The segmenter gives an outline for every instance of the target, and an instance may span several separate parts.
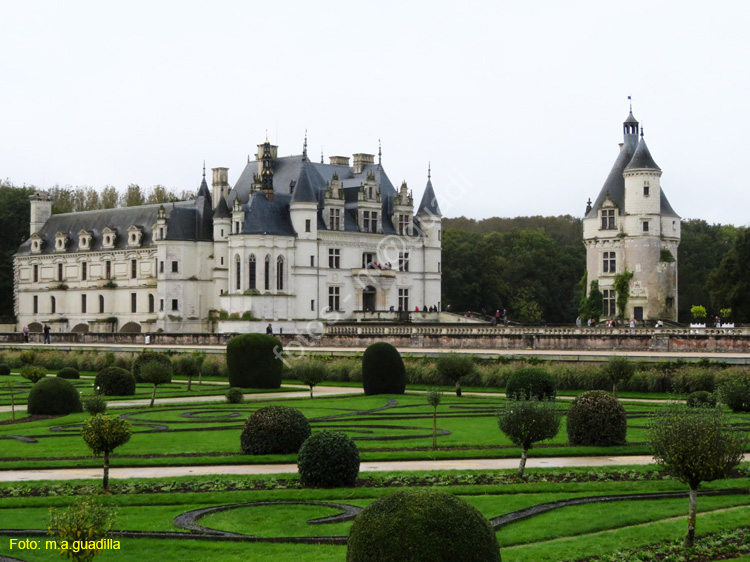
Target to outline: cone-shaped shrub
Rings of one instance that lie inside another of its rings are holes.
[[[227,345],[227,364],[230,387],[249,388],[279,388],[281,384],[283,363],[283,350],[281,342],[275,337],[264,334],[245,334],[232,338]]]
[[[362,365],[363,388],[366,395],[387,394],[404,394],[406,385],[406,373],[403,361],[397,349],[389,343],[383,342],[378,342],[369,346],[363,354]]]

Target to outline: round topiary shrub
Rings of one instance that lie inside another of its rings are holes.
[[[135,389],[136,383],[134,378],[127,370],[117,367],[108,367],[99,372],[95,378],[94,386],[97,393],[101,395],[112,396],[130,396],[135,394]]]
[[[237,387],[231,387],[225,395],[228,402],[234,404],[242,403],[244,399],[244,394],[242,389]]]
[[[501,557],[496,535],[490,523],[477,509],[461,498],[448,493],[431,489],[400,490],[379,499],[368,506],[354,520],[347,543],[347,562],[372,562],[395,561],[424,562],[501,562]]]
[[[161,353],[144,350],[133,360],[131,368],[132,375],[136,383],[140,383],[145,382],[141,375],[141,372],[143,365],[153,362],[167,366],[172,370],[172,361],[166,353]]]
[[[8,376],[11,374],[11,370],[9,366],[6,364],[2,363],[1,365],[0,363],[0,376]]]
[[[244,453],[256,455],[297,453],[304,442],[311,434],[310,424],[302,412],[294,408],[283,406],[272,405],[261,408],[255,411],[247,420],[241,434],[241,447]]]
[[[389,343],[383,342],[378,342],[369,346],[365,351],[362,358],[362,379],[365,395],[390,394],[404,394],[406,386],[406,372],[404,363],[397,349]]]
[[[83,409],[91,415],[93,416],[106,413],[107,403],[103,397],[99,395],[87,395],[82,397],[82,401]]]
[[[705,391],[697,391],[688,395],[686,402],[688,407],[715,407],[717,403],[716,397],[712,393]]]
[[[508,380],[506,388],[506,394],[509,399],[524,399],[535,398],[538,400],[547,400],[556,398],[556,391],[554,379],[548,371],[538,367],[527,367],[518,369],[512,373]]]
[[[64,367],[58,371],[57,376],[58,377],[66,379],[80,379],[80,374],[78,370],[74,368],[70,367]]]
[[[28,396],[27,409],[30,415],[66,415],[70,413],[82,411],[81,401],[78,392],[70,382],[62,378],[50,377],[39,380],[31,389]]]
[[[571,445],[598,446],[607,446],[622,445],[626,443],[627,421],[624,407],[612,394],[599,390],[593,390],[580,395],[573,400],[567,412],[567,428],[568,438]]]
[[[227,345],[226,359],[230,386],[244,388],[279,388],[281,384],[283,363],[283,349],[280,340],[272,336],[264,334],[245,334],[232,338]]]
[[[353,486],[359,472],[360,462],[358,449],[354,441],[343,432],[336,432],[322,431],[311,436],[302,444],[298,456],[298,468],[302,485],[309,487],[334,487]]]

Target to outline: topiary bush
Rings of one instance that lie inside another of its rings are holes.
[[[94,384],[97,394],[108,396],[131,396],[135,394],[135,389],[136,383],[134,377],[127,370],[117,367],[109,367],[100,371],[95,378]]]
[[[227,345],[226,357],[230,387],[251,388],[279,388],[281,384],[283,364],[283,348],[280,340],[272,336],[264,334],[244,334],[232,338]]]
[[[365,351],[362,358],[362,379],[365,395],[390,394],[404,394],[406,386],[406,373],[404,363],[397,349],[389,343],[383,342],[378,342],[369,346]]]
[[[3,363],[1,364],[0,365],[0,376],[8,376],[11,374],[11,370],[9,366],[7,364]]]
[[[343,432],[335,432],[323,431],[310,436],[302,445],[298,454],[298,468],[302,485],[308,487],[334,487],[353,486],[359,472],[360,460],[358,449],[354,441]]]
[[[400,490],[379,499],[364,509],[353,522],[347,544],[347,562],[373,562],[396,561],[421,562],[501,562],[501,556],[495,532],[489,522],[477,509],[461,498],[448,493],[431,489]]]
[[[750,375],[744,374],[738,374],[723,381],[718,388],[718,393],[721,401],[729,407],[734,412],[750,412]]]
[[[310,424],[302,412],[294,408],[283,406],[273,405],[258,409],[248,418],[242,431],[240,439],[243,452],[255,455],[297,453],[304,442],[311,434]]]
[[[554,379],[550,373],[544,369],[537,367],[525,367],[516,370],[511,375],[508,380],[506,388],[506,396],[510,399],[521,399],[534,398],[538,400],[544,400],[555,399],[556,395],[556,391]]]
[[[82,397],[82,401],[83,409],[91,415],[103,414],[106,413],[107,403],[103,397],[99,395],[87,395]]]
[[[141,371],[144,365],[148,363],[155,362],[169,367],[171,373],[172,368],[172,362],[169,356],[165,353],[161,353],[144,350],[133,360],[131,367],[131,371],[136,383],[140,383],[144,382]]]
[[[715,407],[717,403],[716,397],[712,393],[705,391],[697,391],[688,395],[686,402],[688,407],[704,407],[706,406]]]
[[[31,389],[28,396],[27,405],[28,413],[32,415],[65,415],[76,412],[81,412],[82,408],[79,394],[72,384],[63,378],[49,377],[38,381]]]
[[[573,400],[567,412],[567,428],[568,438],[571,445],[598,446],[609,446],[622,445],[626,443],[627,421],[624,407],[612,394],[599,390],[593,390],[580,395]]]
[[[35,383],[42,379],[46,377],[47,371],[45,367],[34,365],[24,365],[20,370],[20,375],[28,380],[33,383]]]
[[[449,380],[455,384],[456,394],[459,398],[462,395],[460,383],[461,378],[472,375],[475,371],[475,362],[473,356],[459,353],[445,353],[439,355],[436,364],[437,373],[443,378]]]
[[[74,368],[70,367],[64,367],[58,371],[57,376],[58,377],[66,379],[80,379],[80,374],[78,370]]]
[[[244,400],[244,394],[242,389],[237,387],[232,387],[226,392],[225,396],[228,402],[234,404],[242,403]]]

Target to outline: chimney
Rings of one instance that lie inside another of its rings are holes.
[[[51,210],[52,202],[48,193],[44,191],[38,191],[30,196],[30,234],[34,234],[35,232],[39,232],[44,225],[51,216]]]
[[[374,155],[370,154],[361,153],[357,153],[353,155],[354,167],[354,173],[359,175],[363,171],[366,165],[371,164],[370,165],[374,164]]]
[[[229,192],[228,175],[228,168],[222,167],[218,167],[216,168],[212,168],[212,200],[213,208],[215,208],[221,197],[227,197]]]
[[[349,167],[349,157],[339,156],[331,156],[329,157],[330,165],[340,166],[344,166]]]

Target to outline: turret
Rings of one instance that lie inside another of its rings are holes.
[[[660,179],[663,172],[654,161],[642,135],[640,141],[630,162],[623,172],[625,184],[625,215],[629,216],[638,215],[639,225],[631,225],[632,229],[645,235],[649,234],[658,236],[659,222],[658,217],[661,205],[661,196]]]
[[[310,177],[315,174],[311,164],[305,162],[295,185],[290,204],[290,211],[292,223],[299,240],[313,240],[317,238],[317,220],[318,198],[317,191],[313,184],[318,177]]]

